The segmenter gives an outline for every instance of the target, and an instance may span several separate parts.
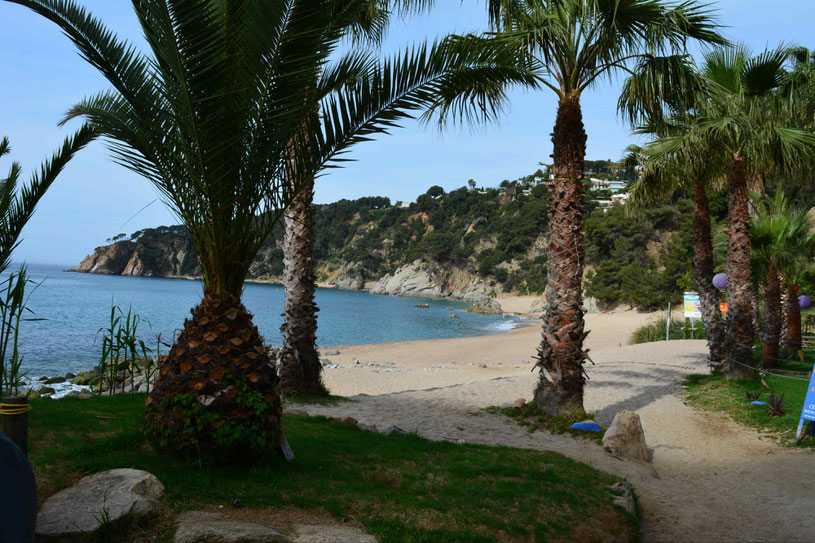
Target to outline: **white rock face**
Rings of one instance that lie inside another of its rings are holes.
[[[449,298],[459,300],[476,302],[488,297],[488,289],[481,279],[461,269],[445,267],[417,260],[412,263],[402,266],[392,275],[388,274],[381,278],[371,290],[372,294],[388,295],[440,299]]]
[[[604,447],[608,447],[612,453],[623,458],[647,462],[648,456],[645,439],[639,416],[634,412],[622,410],[616,414],[610,426],[604,435],[602,441]]]
[[[133,515],[137,517],[156,515],[160,510],[160,500],[164,494],[164,487],[155,476],[145,471],[132,469],[114,469],[89,476],[82,479],[75,485],[59,492],[46,501],[38,515],[36,533],[38,540],[59,540],[88,537],[99,528],[99,519],[105,517],[114,522],[126,515]]]

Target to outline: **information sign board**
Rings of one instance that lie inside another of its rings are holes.
[[[684,318],[698,319],[702,319],[701,305],[699,295],[697,292],[684,292]]]

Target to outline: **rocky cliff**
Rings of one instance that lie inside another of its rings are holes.
[[[403,296],[442,299],[448,298],[465,301],[476,302],[488,297],[488,287],[480,278],[460,268],[428,262],[419,259],[401,267],[392,274],[388,274],[381,278],[371,290],[371,294]]]

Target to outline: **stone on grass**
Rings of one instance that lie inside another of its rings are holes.
[[[178,527],[172,542],[177,543],[291,543],[291,540],[271,528],[259,524],[228,519],[202,512],[191,511],[181,515],[178,520]]]
[[[513,404],[513,408],[518,409],[522,408],[526,403],[526,399],[521,397],[516,399]]]
[[[358,421],[352,417],[346,417],[341,421],[343,425],[350,426],[356,426]]]
[[[603,446],[609,448],[611,453],[622,458],[647,462],[648,456],[645,439],[639,416],[634,412],[622,410],[616,414],[610,426],[604,435],[602,441]]]
[[[59,492],[45,502],[38,516],[36,532],[39,540],[56,540],[89,538],[98,530],[101,518],[106,518],[114,523],[126,516],[136,518],[157,515],[161,506],[159,500],[164,496],[164,487],[155,476],[145,471],[132,469],[113,469],[83,478],[75,485]]]
[[[294,526],[293,531],[293,543],[376,543],[377,541],[373,535],[369,534],[354,526],[328,524],[308,525],[303,524]]]
[[[361,423],[357,423],[356,427],[360,429],[360,430],[369,432],[378,433],[378,429],[377,429],[376,425],[368,425]]]
[[[408,432],[394,425],[390,425],[379,433],[386,436],[399,435],[408,435]]]

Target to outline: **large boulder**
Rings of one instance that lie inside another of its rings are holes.
[[[136,518],[157,515],[161,509],[160,500],[164,494],[164,487],[155,476],[145,471],[132,469],[113,469],[83,478],[77,484],[54,495],[45,502],[38,516],[36,532],[38,538],[44,540],[64,540],[88,538],[100,528],[100,519],[108,519],[114,523],[123,517],[130,516]]]
[[[362,290],[365,283],[365,278],[364,269],[361,264],[354,262],[349,262],[343,265],[333,283],[333,286],[338,289],[347,290]]]
[[[486,314],[503,314],[503,310],[499,302],[492,298],[484,297],[467,309],[468,312]]]
[[[602,440],[603,446],[609,448],[611,453],[622,458],[647,462],[648,456],[645,439],[639,416],[634,412],[622,410],[616,414],[610,426],[604,435]]]

